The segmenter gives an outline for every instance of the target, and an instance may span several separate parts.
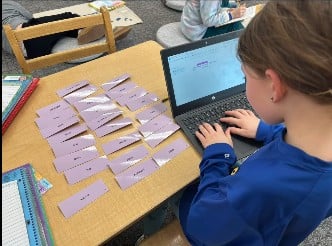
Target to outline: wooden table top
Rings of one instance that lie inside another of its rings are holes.
[[[105,170],[73,185],[68,184],[63,173],[57,173],[53,163],[55,157],[47,141],[43,139],[37,126],[34,121],[37,116],[36,111],[41,108],[59,100],[56,91],[81,80],[87,80],[99,88],[95,95],[103,92],[101,84],[127,72],[131,75],[131,80],[148,91],[154,93],[161,99],[167,98],[167,94],[160,56],[161,45],[153,41],[149,41],[51,75],[41,78],[38,86],[22,109],[2,137],[2,173],[26,163],[31,163],[40,174],[52,183],[53,187],[42,196],[45,208],[56,245],[98,245],[120,233],[138,220],[173,194],[200,176],[198,167],[201,156],[191,147],[188,148],[179,155],[142,180],[125,190],[121,190],[110,169]],[[110,188],[108,192],[70,218],[66,219],[58,207],[59,203],[100,179]],[[85,134],[89,133],[95,136],[97,148],[100,156],[104,155],[101,145],[124,134],[131,133],[139,125],[137,121],[131,126],[101,138],[96,137],[93,131],[88,130]],[[170,142],[179,138],[186,139],[181,131],[177,132],[153,149],[144,143],[151,153],[155,153]],[[119,106],[124,112],[124,116],[134,117],[135,114],[126,109]],[[125,152],[119,151],[107,156],[110,160]],[[127,150],[140,144],[136,143],[126,148]],[[171,115],[169,104],[166,114]]]

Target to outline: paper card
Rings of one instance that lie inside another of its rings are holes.
[[[48,143],[52,146],[57,143],[59,143],[67,140],[80,134],[81,133],[86,132],[84,131],[88,130],[87,126],[84,122],[83,124],[77,125],[72,126],[60,132],[55,134],[48,138],[47,139]]]
[[[130,111],[135,111],[141,108],[154,102],[158,101],[159,98],[154,94],[152,93],[150,93],[135,100],[131,101],[130,101],[127,103],[126,104]]]
[[[172,159],[190,146],[186,141],[180,138],[179,138],[156,153],[152,156],[152,157],[156,163],[160,166],[164,165],[166,163]]]
[[[44,194],[50,189],[54,186],[53,185],[37,171],[33,168],[33,173],[36,180],[36,184],[40,193],[43,194]]]
[[[41,117],[43,116],[50,117],[52,116],[48,116],[54,114],[55,114],[62,111],[63,110],[69,107],[70,107],[70,103],[69,105],[66,101],[63,100],[59,100],[61,101],[58,101],[42,108],[37,110],[36,113]]]
[[[130,117],[126,117],[118,120],[115,120],[104,125],[96,129],[95,132],[98,137],[102,137],[110,133],[120,129],[133,123],[133,122]]]
[[[60,112],[36,118],[35,121],[35,122],[40,129],[47,128],[52,127],[50,126],[55,126],[60,123],[66,120],[67,119],[72,117],[76,115],[76,112],[70,107],[68,107]]]
[[[108,103],[99,104],[92,107],[86,109],[80,112],[80,116],[87,122],[92,120],[106,113],[117,112],[119,111],[115,103],[111,102],[106,102]]]
[[[130,81],[124,83],[123,84],[116,87],[106,92],[107,96],[108,96],[112,99],[114,99],[123,95],[127,93],[133,89],[137,87],[137,86],[134,82]]]
[[[113,112],[109,113],[106,113],[102,115],[91,121],[87,122],[88,127],[92,130],[96,130],[98,128],[102,126],[108,122],[121,115],[122,115],[122,111],[117,109],[118,111]]]
[[[95,96],[91,97],[88,97],[86,98],[73,103],[73,105],[79,112],[91,107],[95,106],[96,105],[105,103],[110,102],[111,102],[111,100],[107,95],[103,94]]]
[[[126,189],[151,174],[159,168],[159,166],[151,159],[148,160],[140,164],[134,166],[117,175],[115,178],[119,185],[122,190]]]
[[[102,145],[103,150],[106,155],[113,153],[123,148],[140,140],[141,139],[141,135],[137,132],[135,132],[118,138],[114,140],[108,142]]]
[[[110,162],[105,155],[97,158],[80,165],[64,171],[64,174],[69,184],[74,184],[89,177],[102,171],[105,170]]]
[[[109,166],[114,174],[118,174],[126,169],[131,166],[137,163],[147,157],[149,153],[148,149],[143,145],[141,145],[124,154],[110,161]]]
[[[95,86],[90,84],[86,86],[71,93],[63,97],[68,103],[73,104],[78,101],[81,100],[86,97],[92,94],[97,91],[98,88]]]
[[[42,179],[37,181],[37,185],[38,189],[41,194],[45,194],[48,190],[52,188],[53,186],[47,179],[43,178]]]
[[[77,116],[73,116],[73,117],[67,119],[62,122],[57,123],[59,124],[53,125],[52,125],[48,128],[44,128],[40,129],[41,135],[44,137],[42,138],[47,138],[69,127],[79,122],[80,120]]]
[[[143,136],[146,137],[150,135],[154,132],[160,129],[166,125],[172,123],[173,121],[173,119],[163,114],[161,114],[145,124],[140,126],[138,129]]]
[[[69,154],[82,149],[95,145],[96,142],[93,135],[91,134],[87,134],[89,135],[80,136],[63,142],[54,144],[51,147],[56,157],[58,157]]]
[[[65,88],[61,89],[56,92],[59,97],[62,97],[73,92],[74,91],[79,89],[89,84],[89,81],[85,80],[81,81],[80,81],[69,86]]]
[[[130,75],[127,73],[124,74],[119,76],[109,81],[102,84],[101,87],[106,91],[110,90],[111,89],[119,84],[123,82],[129,78],[130,78]]]
[[[104,194],[109,190],[102,180],[97,180],[97,181],[74,195],[59,203],[58,205],[60,209],[66,218],[70,217],[91,203]]]
[[[152,148],[156,147],[159,144],[174,133],[180,128],[177,124],[173,123],[170,123],[147,137],[144,139],[149,145]]]
[[[7,75],[2,79],[7,82],[8,81],[15,81],[13,82],[21,81],[26,79],[26,76],[22,75]]]
[[[98,157],[100,155],[99,154],[96,147],[94,146],[90,146],[90,147],[62,156],[58,157],[53,161],[57,171],[62,172],[86,162]]]
[[[166,105],[163,103],[159,103],[153,106],[148,108],[141,112],[136,115],[136,119],[142,124],[144,124],[152,119],[157,116],[165,112],[167,109]]]
[[[147,92],[145,89],[141,88],[137,88],[136,90],[129,92],[126,94],[116,98],[115,101],[121,105],[121,106],[125,106],[126,103],[130,101],[138,99],[138,98],[143,96],[148,93]]]

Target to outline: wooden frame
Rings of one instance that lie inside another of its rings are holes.
[[[99,14],[90,15],[55,21],[18,29],[12,29],[10,25],[6,24],[3,28],[16,58],[23,72],[28,74],[35,70],[51,66],[72,60],[81,58],[100,53],[112,53],[116,51],[115,41],[109,11],[104,7],[102,7]],[[31,59],[24,57],[23,52],[20,46],[20,42],[34,38],[62,32],[72,30],[98,25],[103,24],[105,29],[105,42],[88,45],[70,50],[63,51]]]

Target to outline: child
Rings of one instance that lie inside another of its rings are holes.
[[[22,49],[26,57],[30,59],[45,55],[47,55],[51,53],[53,47],[56,43],[58,41],[64,37],[72,37],[78,39],[78,44],[83,44],[91,42],[103,37],[105,33],[102,25],[96,25],[98,26],[77,30],[67,31],[62,33],[58,33],[46,36],[24,41],[22,45]],[[40,18],[33,18],[33,16],[30,12],[17,2],[9,0],[4,0],[6,1],[2,1],[2,25],[9,24],[13,28],[17,29],[31,26],[43,23],[70,18],[79,17],[79,15],[70,12],[66,12],[55,15],[39,17]],[[5,33],[2,27],[2,49],[11,54],[12,54],[12,50],[5,34]]]
[[[331,27],[332,5],[330,1],[319,0],[313,1],[307,0],[297,1],[269,1],[261,12],[252,20],[239,40],[238,53],[247,82],[246,89],[248,100],[262,120],[257,119],[251,111],[241,109],[227,112],[228,116],[220,121],[233,125],[224,132],[219,125],[202,124],[196,134],[205,148],[203,159],[200,165],[200,183],[185,191],[180,202],[180,221],[188,240],[194,245],[223,245],[229,243],[236,245],[297,245],[303,240],[319,225],[322,220],[332,215],[332,60]],[[232,146],[231,133],[263,141],[267,144],[246,160],[234,175],[230,175],[236,159]]]
[[[246,8],[244,4],[235,8],[231,8],[235,5],[230,5],[228,0],[187,0],[183,9],[181,17],[181,29],[183,33],[189,40],[194,41],[213,36],[237,30],[244,28],[241,22],[236,22],[225,25],[224,24],[235,18],[241,17],[245,14]]]
[[[238,48],[238,53],[246,79],[246,92],[249,101],[261,119],[257,118],[251,111],[240,109],[227,112],[228,117],[224,117],[220,121],[232,125],[224,132],[218,124],[211,125],[207,123],[200,125],[196,134],[205,149],[200,166],[200,178],[199,182],[186,188],[181,197],[179,207],[179,218],[184,232],[189,242],[194,245],[298,245],[326,218],[332,215],[332,54],[331,31],[332,2],[324,0],[297,0],[291,1],[275,0],[269,2],[251,21],[240,38]],[[239,166],[235,169],[236,157],[232,147],[231,133],[262,141],[266,144]]]

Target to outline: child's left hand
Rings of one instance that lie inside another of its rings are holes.
[[[214,125],[213,126],[208,123],[204,123],[200,125],[199,126],[199,131],[196,131],[196,135],[202,144],[204,148],[208,147],[210,145],[217,143],[224,143],[228,144],[233,147],[233,143],[231,137],[230,131],[228,129],[224,132],[222,128],[218,123],[214,123]]]

